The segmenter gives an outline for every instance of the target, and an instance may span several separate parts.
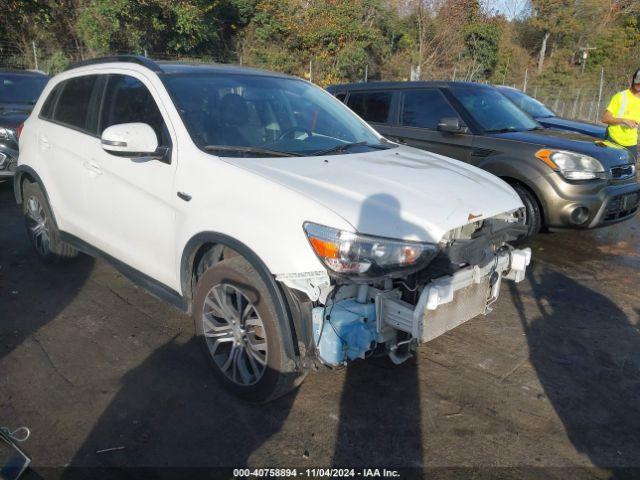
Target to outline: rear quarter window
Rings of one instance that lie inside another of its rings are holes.
[[[60,92],[63,84],[62,83],[55,86],[46,99],[40,111],[40,117],[46,119],[52,119],[53,110],[55,103],[56,99]]]
[[[393,96],[393,92],[353,92],[348,95],[347,106],[351,109],[367,122],[382,123],[389,123],[389,115]]]

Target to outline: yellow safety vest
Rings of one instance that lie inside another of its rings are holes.
[[[611,100],[607,109],[614,117],[632,120],[640,123],[640,99],[629,89],[616,93]],[[607,130],[610,138],[618,144],[627,147],[638,145],[638,129],[628,127],[624,125],[616,125],[614,126],[609,126]]]

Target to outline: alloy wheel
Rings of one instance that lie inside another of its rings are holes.
[[[209,291],[206,297],[202,316],[203,328],[203,333],[212,357],[217,366],[230,381],[242,386],[250,386],[256,384],[263,376],[267,366],[267,342],[266,333],[263,322],[255,306],[241,290],[230,284],[223,283],[215,286]]]
[[[48,222],[43,206],[35,196],[30,196],[26,202],[27,206],[26,216],[27,222],[27,228],[34,246],[37,251],[40,255],[45,256],[50,252],[49,244],[50,240],[50,234]]]

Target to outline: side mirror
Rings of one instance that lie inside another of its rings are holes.
[[[158,141],[156,133],[149,124],[141,123],[125,123],[111,126],[105,129],[102,134],[101,139],[102,148],[106,151],[115,155],[130,157],[159,157],[158,151]]]
[[[447,117],[440,119],[437,126],[437,130],[442,132],[451,133],[467,133],[468,129],[460,120],[459,118],[453,117]]]

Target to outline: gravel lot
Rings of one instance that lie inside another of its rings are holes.
[[[530,243],[535,255],[527,280],[519,285],[504,282],[501,298],[491,315],[476,319],[420,348],[416,360],[395,368],[364,361],[339,372],[310,374],[299,390],[267,406],[248,406],[219,389],[195,340],[191,319],[139,289],[103,262],[84,257],[65,267],[47,267],[38,262],[31,250],[9,184],[0,185],[0,426],[28,426],[33,434],[23,446],[33,459],[32,479],[61,473],[46,467],[79,466],[257,466],[323,466],[472,467],[468,470],[435,470],[450,476],[495,476],[527,478],[636,478],[640,473],[623,467],[640,467],[640,220],[596,231],[544,234]]]

